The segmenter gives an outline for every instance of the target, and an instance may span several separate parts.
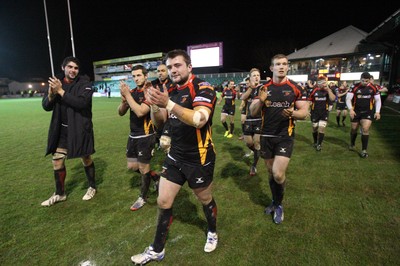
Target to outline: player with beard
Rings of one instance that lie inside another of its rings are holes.
[[[213,114],[216,102],[216,93],[210,84],[199,79],[192,73],[191,59],[184,50],[172,50],[166,54],[166,63],[170,77],[175,85],[174,91],[169,95],[167,90],[161,91],[155,88],[149,88],[146,97],[151,104],[151,116],[156,126],[162,126],[165,121],[169,120],[171,143],[171,148],[165,159],[160,179],[159,194],[157,201],[159,210],[157,226],[154,241],[144,252],[131,257],[132,262],[136,264],[144,264],[153,260],[160,261],[164,258],[166,238],[168,231],[173,219],[172,207],[176,196],[186,181],[202,205],[208,226],[206,243],[204,247],[204,252],[213,252],[217,246],[218,238],[216,225],[217,219],[217,206],[212,194],[212,185],[215,163],[215,149],[212,139],[211,129]]]
[[[165,64],[160,64],[157,68],[158,79],[156,79],[152,81],[152,87],[157,88],[162,91],[162,90],[166,89],[170,92],[173,88],[173,84],[171,80],[168,75],[168,70]],[[170,146],[170,142],[171,140],[169,134],[169,130],[168,123],[165,123],[163,127],[164,128],[157,128],[157,137],[159,145],[160,148],[166,153],[168,153]]]
[[[362,72],[360,82],[354,85],[347,94],[346,100],[346,104],[349,110],[349,114],[351,119],[350,145],[349,150],[355,150],[355,143],[357,136],[358,129],[361,125],[361,135],[362,150],[360,154],[361,158],[367,158],[368,156],[367,150],[369,138],[369,130],[373,119],[379,120],[381,117],[380,113],[381,105],[381,100],[378,88],[371,83],[371,75],[367,72]]]
[[[48,135],[48,141],[46,155],[52,153],[52,161],[54,173],[56,191],[49,199],[42,202],[41,206],[51,206],[58,202],[65,201],[67,197],[65,190],[66,167],[65,160],[80,157],[83,164],[89,187],[82,199],[89,200],[93,198],[96,193],[95,170],[95,166],[91,156],[95,152],[94,145],[94,136],[92,118],[92,98],[93,92],[91,82],[84,77],[79,75],[80,67],[80,61],[75,57],[66,57],[63,61],[61,68],[63,72],[60,76],[49,78],[49,88],[42,101],[42,106],[45,111],[52,111],[52,115]]]

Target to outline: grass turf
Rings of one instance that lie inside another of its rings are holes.
[[[399,112],[391,108],[382,108],[382,119],[372,123],[369,144],[369,158],[363,159],[356,153],[347,150],[349,138],[349,119],[345,127],[336,127],[334,112],[331,113],[322,152],[316,152],[312,147],[311,125],[309,121],[298,121],[296,128],[296,138],[294,152],[287,173],[287,187],[284,200],[285,220],[281,225],[275,225],[263,211],[271,197],[264,163],[260,158],[257,176],[249,177],[250,159],[242,157],[248,150],[243,142],[237,139],[240,132],[239,112],[236,113],[235,137],[231,139],[223,138],[224,130],[220,121],[220,104],[214,114],[213,138],[218,152],[214,178],[214,194],[218,207],[218,229],[220,242],[216,251],[210,254],[204,253],[206,223],[201,206],[186,184],[180,192],[174,204],[174,221],[170,229],[166,247],[166,257],[160,265],[399,265],[400,205],[400,171]],[[128,116],[119,117],[117,113],[118,98],[93,98],[93,116],[96,152],[93,157],[96,165],[98,192],[93,200],[86,202],[81,199],[88,187],[83,168],[79,159],[68,160],[66,184],[68,199],[49,208],[40,207],[40,203],[53,193],[54,183],[50,157],[44,157],[50,114],[41,109],[41,98],[24,99],[0,100],[0,265],[76,265],[89,260],[94,265],[131,265],[130,256],[140,252],[153,241],[157,216],[156,193],[152,190],[148,204],[134,213],[128,209],[140,192],[140,176],[126,170],[125,146],[129,130]],[[160,170],[164,155],[161,151],[156,151],[152,169]],[[359,135],[356,146],[360,149],[361,140]]]

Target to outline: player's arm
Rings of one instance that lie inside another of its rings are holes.
[[[139,117],[141,117],[148,114],[150,110],[150,109],[149,105],[142,103],[143,104],[138,104],[133,98],[131,94],[130,93],[126,95],[126,100],[131,110]]]
[[[379,90],[379,92],[387,93],[388,91],[387,87],[385,86],[381,86]]]
[[[43,97],[42,102],[42,106],[45,111],[52,111],[54,107],[55,102],[55,98],[56,96],[53,92],[51,87],[49,85],[48,91]]]
[[[352,100],[354,96],[353,92],[348,92],[346,96],[346,105],[349,111],[349,116],[350,114],[351,119],[353,119],[355,115],[355,112],[352,105]]]
[[[165,121],[166,123],[167,117],[167,111],[165,108],[161,108],[154,104],[153,103],[150,107],[150,116],[153,123],[157,128],[163,128]]]
[[[149,113],[150,109],[150,107],[146,104],[140,104],[136,102],[133,98],[128,85],[123,81],[121,81],[120,84],[120,89],[121,97],[122,95],[125,99],[130,109],[139,117],[141,117]]]
[[[346,103],[347,107],[349,110],[353,110],[352,101],[354,94],[352,92],[348,92],[346,96]]]
[[[261,111],[264,104],[266,100],[268,95],[264,88],[260,88],[258,95],[253,99],[249,108],[250,112],[253,117],[258,115]]]
[[[181,106],[174,103],[173,101],[169,100],[166,109],[180,120],[186,124],[197,128],[202,128],[207,122],[212,111],[208,108],[203,106],[196,106],[193,110],[191,109],[185,108]]]
[[[309,105],[308,101],[302,100],[300,101],[296,101],[295,106],[296,106],[296,110],[293,110],[291,116],[293,119],[300,120],[305,120],[309,115]]]
[[[377,120],[381,119],[380,118],[381,101],[381,98],[379,94],[375,94],[377,95],[374,95],[375,105],[375,111],[374,118]]]
[[[349,90],[349,88],[348,88],[342,93],[337,92],[337,97],[341,97],[347,94]]]
[[[243,100],[247,100],[250,96],[252,91],[252,89],[250,86],[246,91],[246,92],[241,95],[240,99],[243,101]]]
[[[263,104],[264,106],[264,101],[260,100],[259,98],[255,98],[251,103],[250,107],[249,108],[251,116],[257,116],[261,111]]]
[[[121,116],[125,115],[129,108],[129,106],[124,96],[121,95],[121,102],[118,107],[118,114]]]
[[[336,99],[336,95],[333,93],[332,89],[331,89],[328,87],[326,87],[326,89],[328,93],[330,101],[334,101]]]
[[[239,110],[242,111],[245,106],[246,101],[244,100],[242,100],[239,107]]]

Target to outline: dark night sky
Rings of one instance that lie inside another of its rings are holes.
[[[350,1],[299,1],[293,5],[286,1],[259,1],[247,0],[235,5],[232,1],[154,1],[120,0],[106,1],[70,0],[71,12],[76,56],[83,62],[81,72],[93,77],[92,62],[100,60],[158,52],[165,52],[177,48],[186,49],[187,45],[219,41],[224,41],[224,71],[247,71],[252,67],[266,68],[272,55],[278,53],[288,54],[350,25],[354,26],[366,32],[371,31],[400,8],[400,4],[395,1],[384,1],[376,2],[377,6],[365,3],[356,5]],[[43,0],[0,0],[0,76],[22,81],[32,78],[46,78],[51,75],[49,50]],[[60,69],[62,58],[72,54],[68,13],[67,0],[46,0],[54,67],[57,73]]]

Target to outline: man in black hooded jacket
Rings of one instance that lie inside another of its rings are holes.
[[[46,155],[52,154],[52,162],[53,166],[56,190],[51,197],[40,204],[43,206],[51,206],[58,202],[65,201],[67,197],[64,186],[66,174],[65,160],[80,157],[82,161],[88,181],[89,187],[82,199],[89,200],[93,198],[96,192],[95,171],[95,166],[91,156],[95,152],[94,145],[94,137],[92,119],[92,96],[93,92],[90,81],[84,77],[79,75],[80,61],[74,57],[66,57],[63,61],[61,68],[64,72],[58,77],[50,77],[48,93],[45,94],[42,101],[42,106],[45,111],[52,111],[52,115],[48,135],[48,142],[46,151]]]

